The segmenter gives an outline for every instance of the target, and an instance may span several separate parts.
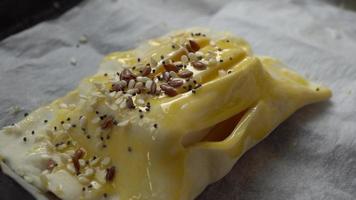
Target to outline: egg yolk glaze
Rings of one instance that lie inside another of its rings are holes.
[[[44,194],[49,192],[64,200],[107,199],[136,200],[192,200],[209,184],[225,176],[243,153],[263,139],[279,124],[299,108],[305,105],[327,99],[331,96],[331,91],[327,88],[308,81],[273,58],[253,56],[248,43],[227,33],[214,33],[208,30],[198,29],[190,29],[173,33],[160,38],[151,40],[134,50],[121,52],[115,52],[105,57],[97,74],[84,79],[76,90],[35,111],[16,124],[3,128],[0,134],[0,153],[3,164],[25,180],[27,185],[33,185]]]

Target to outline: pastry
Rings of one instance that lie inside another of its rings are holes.
[[[288,117],[302,106],[330,98],[331,92],[328,88],[308,81],[273,58],[254,56],[248,43],[242,39],[227,33],[216,33],[203,29],[188,29],[170,34],[144,43],[134,50],[112,53],[103,59],[97,74],[82,80],[77,89],[45,106],[39,108],[31,113],[18,123],[3,128],[0,133],[0,153],[3,169],[39,198],[44,195],[50,193],[64,200],[95,199],[193,200],[209,184],[218,180],[227,174],[243,153],[263,139]]]

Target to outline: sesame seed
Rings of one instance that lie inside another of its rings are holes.
[[[27,140],[27,138],[25,137],[23,137],[23,141],[26,142]]]
[[[64,121],[62,121],[59,123],[64,124]]]
[[[44,123],[47,123],[48,121],[49,120],[44,120]]]
[[[181,61],[186,64],[187,62],[188,64],[189,60],[187,56],[186,55],[182,55],[181,57]]]
[[[75,128],[76,126],[76,124],[72,124],[72,127]]]
[[[63,124],[64,131],[65,129],[66,131],[70,129],[72,127],[71,124],[67,123]]]
[[[88,39],[86,35],[82,35],[81,37],[80,35],[79,42],[79,43],[84,44],[88,42]]]
[[[85,191],[87,189],[84,187],[83,186],[82,191]]]
[[[226,42],[229,43],[231,41],[227,39]]]
[[[153,128],[158,128],[158,124],[155,123],[153,126],[155,127]]]
[[[139,58],[137,58],[137,61],[140,62],[142,60]]]
[[[196,54],[192,52],[189,52],[188,55],[189,60],[194,61],[198,60]]]
[[[128,146],[127,150],[129,151],[127,152],[132,152],[132,147],[130,146]]]
[[[196,92],[196,90],[194,89],[192,89],[192,93],[195,94]]]
[[[233,58],[231,57],[229,57],[230,62]]]
[[[69,117],[68,116],[67,121],[70,121],[72,119]]]
[[[91,138],[90,135],[87,135],[87,139],[90,139]]]
[[[28,115],[28,113],[24,113],[24,117],[27,117]]]
[[[104,73],[104,76],[108,76],[108,74],[106,73]]]
[[[96,111],[96,114],[99,114],[99,111]]]
[[[316,88],[316,91],[319,91],[320,89],[321,88]]]
[[[164,56],[162,55],[159,57],[162,59],[164,59]]]
[[[70,59],[70,64],[74,66],[77,65],[77,60],[73,57],[71,58]]]
[[[140,118],[142,119],[144,117],[141,113]]]
[[[102,147],[105,148],[108,146],[105,144],[103,144]]]
[[[103,194],[104,198],[107,198],[108,194],[107,196],[107,193],[105,193]]]
[[[33,129],[31,133],[33,136],[35,133],[35,131]]]
[[[101,165],[104,166],[108,166],[111,162],[111,158],[110,157],[106,157],[101,160]]]
[[[222,64],[223,60],[222,59],[219,60]]]
[[[55,125],[54,128],[55,132],[57,129],[57,127]]]
[[[229,74],[232,73],[231,69],[230,71],[229,69],[227,73]]]

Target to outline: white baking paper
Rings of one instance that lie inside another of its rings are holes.
[[[327,1],[288,0],[242,0],[238,1],[218,0],[183,0],[179,1],[167,0],[138,1],[134,0],[93,0],[84,2],[57,19],[42,23],[0,42],[0,127],[7,125],[22,119],[24,112],[28,112],[65,94],[76,87],[81,78],[94,73],[103,55],[115,51],[125,50],[136,47],[142,41],[177,29],[195,26],[208,27],[220,31],[230,31],[247,39],[251,44],[255,53],[279,58],[293,69],[313,80],[328,86],[333,89],[333,98],[329,101],[304,107],[282,124],[265,140],[245,154],[225,178],[207,188],[197,200],[272,200],[312,200],[316,199],[331,200],[352,200],[356,198],[356,13],[333,5]],[[82,38],[87,38],[87,44]]]

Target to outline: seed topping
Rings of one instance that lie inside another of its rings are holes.
[[[179,79],[173,79],[169,81],[168,80],[168,85],[173,86],[171,87],[177,88],[183,85],[184,81],[183,83],[183,80]]]
[[[195,52],[199,50],[200,48],[199,44],[193,40],[189,40],[189,44],[186,45],[187,50],[190,52]]]
[[[178,70],[179,70],[177,66],[173,64],[171,64],[167,63],[169,64],[164,64],[164,67],[167,72],[174,71],[174,72],[178,72]]]
[[[193,72],[188,70],[182,70],[184,71],[180,71],[178,74],[179,77],[184,78],[188,78],[192,76],[193,74]]]
[[[135,106],[131,97],[128,97],[126,100],[126,104],[129,109],[134,109],[135,107]]]
[[[142,76],[148,76],[151,72],[151,67],[149,66],[145,66],[143,70],[142,71]]]
[[[110,117],[105,117],[102,121],[100,125],[100,126],[103,130],[112,128],[114,125],[114,121],[115,121],[113,117],[109,116]]]
[[[177,91],[171,86],[167,84],[163,84],[161,85],[160,86],[160,87],[165,93],[167,95],[171,97],[172,97],[177,95]]]
[[[77,149],[72,157],[72,161],[75,169],[75,171],[78,175],[80,172],[80,166],[79,159],[81,159],[84,155],[85,151],[84,153],[84,150],[80,149]]]
[[[130,81],[131,80],[136,78],[136,76],[131,72],[132,71],[128,69],[124,69],[119,75],[120,75],[120,80]]]
[[[198,61],[194,61],[196,62],[192,62],[192,65],[195,69],[200,70],[205,70],[207,68],[206,64],[203,64],[205,63]]]
[[[115,166],[113,166],[111,167],[106,169],[106,175],[105,177],[107,182],[112,182],[115,176],[116,170]]]

